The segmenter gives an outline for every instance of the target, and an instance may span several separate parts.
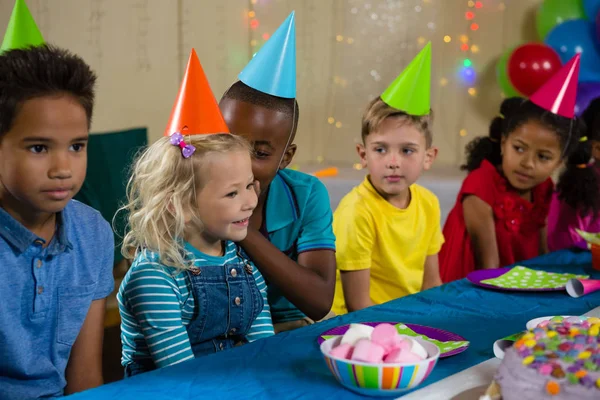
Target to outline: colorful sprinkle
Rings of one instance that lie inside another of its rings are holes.
[[[550,331],[547,333],[547,337],[549,338],[553,338],[557,336],[558,334],[558,333],[554,331]]]
[[[535,359],[535,357],[533,356],[528,356],[524,358],[522,362],[524,366],[525,365],[528,365],[532,363]]]
[[[549,364],[543,364],[538,370],[539,373],[543,375],[549,375],[552,373],[553,369],[551,365]]]
[[[579,354],[578,358],[584,360],[590,358],[591,354],[591,352],[589,351],[584,351]]]
[[[575,373],[575,376],[580,379],[586,376],[587,374],[588,373],[584,370],[580,370]]]
[[[560,393],[560,386],[557,382],[553,381],[549,381],[548,383],[547,381],[546,388],[547,392],[552,395],[556,395]]]
[[[562,369],[562,368],[557,366],[557,367],[554,368],[551,375],[554,377],[558,379],[561,379],[565,377],[565,373]]]
[[[533,348],[536,344],[537,343],[536,340],[532,339],[528,339],[530,340],[526,340],[524,344],[526,347]]]

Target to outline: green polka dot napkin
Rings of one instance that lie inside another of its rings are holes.
[[[569,280],[575,278],[586,279],[590,277],[586,275],[564,274],[533,270],[522,266],[516,266],[504,274],[496,278],[480,281],[482,283],[502,288],[517,289],[551,289],[564,288]]]
[[[422,339],[432,343],[439,347],[442,354],[446,353],[459,348],[469,345],[469,341],[451,341],[443,342],[429,338],[423,335],[418,334],[405,325],[400,323],[396,325],[399,334],[400,334],[412,337],[418,337]]]

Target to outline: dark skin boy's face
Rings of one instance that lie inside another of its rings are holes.
[[[269,185],[279,169],[284,169],[289,165],[296,151],[296,145],[292,144],[286,149],[293,123],[290,115],[285,113],[231,98],[223,98],[220,103],[220,108],[224,118],[231,132],[247,139],[253,147],[255,154],[252,161],[252,167],[255,178],[260,183],[261,199],[267,191]]]

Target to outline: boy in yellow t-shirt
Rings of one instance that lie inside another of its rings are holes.
[[[437,196],[415,183],[423,171],[430,169],[438,150],[432,146],[431,117],[429,101],[430,49],[429,43],[386,91],[369,104],[362,121],[362,143],[356,146],[363,166],[370,172],[363,182],[343,198],[334,214],[333,228],[336,237],[337,263],[336,291],[332,311],[340,315],[441,285],[437,255],[444,241],[440,226],[440,208]]]

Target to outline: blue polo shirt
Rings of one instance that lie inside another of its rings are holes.
[[[114,238],[110,226],[97,211],[73,199],[57,217],[57,231],[51,242],[44,249],[44,240],[33,234],[0,207],[0,399],[28,399],[42,397],[62,396],[66,385],[65,371],[72,346],[79,333],[92,301],[106,297],[112,292],[114,285],[113,276]]]
[[[269,241],[294,261],[297,261],[299,253],[316,250],[335,250],[335,239],[332,229],[332,213],[327,190],[318,178],[304,173],[288,169],[279,171],[269,186],[265,211],[265,227],[268,234]],[[283,296],[280,290],[271,283],[268,287],[268,297],[271,308],[273,323],[278,323],[301,319],[306,316]]]

